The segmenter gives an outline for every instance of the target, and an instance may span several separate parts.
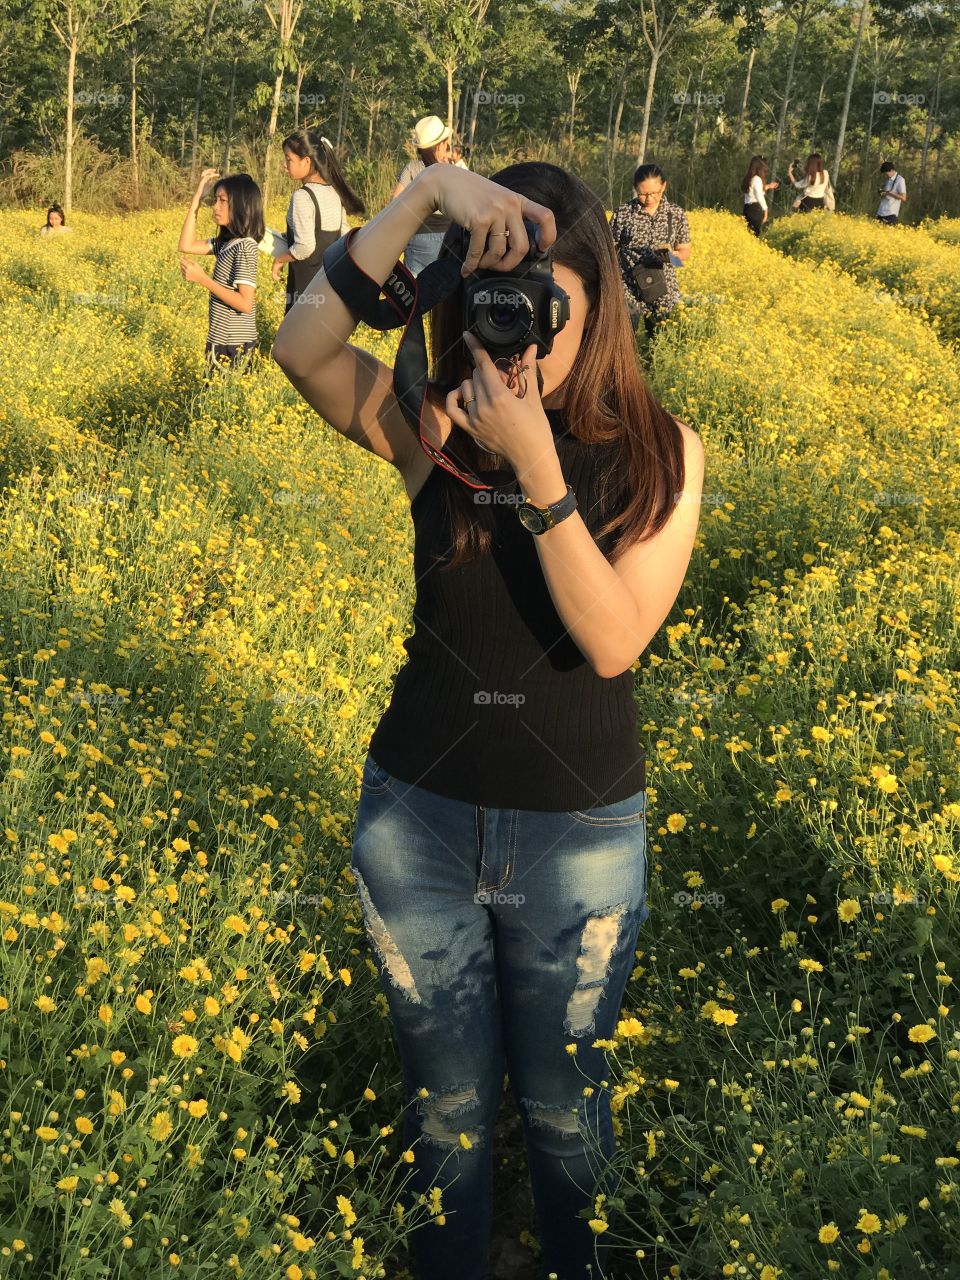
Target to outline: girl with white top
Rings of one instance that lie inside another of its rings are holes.
[[[278,281],[283,265],[288,265],[285,315],[322,267],[322,257],[324,250],[349,230],[347,214],[362,215],[366,213],[365,204],[349,184],[337,160],[332,144],[324,137],[307,128],[301,128],[283,140],[284,170],[288,177],[303,184],[291,197],[288,207],[286,230],[288,250],[274,258],[271,277]]]
[[[814,208],[824,208],[826,192],[830,184],[829,175],[823,164],[821,153],[811,153],[808,157],[803,174],[798,178],[794,172],[793,162],[788,167],[788,178],[793,185],[804,194],[794,202],[793,208],[800,211],[808,211]]]
[[[766,182],[768,170],[764,157],[755,154],[751,160],[746,174],[741,185],[744,201],[744,215],[748,226],[755,236],[760,237],[762,228],[768,220],[768,207],[764,192],[780,187],[778,181]]]

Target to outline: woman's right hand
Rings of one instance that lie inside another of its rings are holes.
[[[430,205],[470,232],[470,242],[462,270],[464,277],[479,269],[509,272],[522,260],[530,245],[523,223],[525,217],[539,227],[538,245],[545,249],[555,242],[557,233],[554,213],[549,208],[473,172],[453,165],[438,164],[427,167],[413,182],[422,184],[434,203]]]
[[[207,168],[202,171],[196,191],[196,197],[198,201],[203,199],[207,193],[212,182],[220,176],[219,171],[215,168]]]

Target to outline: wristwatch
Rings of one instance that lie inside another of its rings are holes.
[[[528,501],[522,502],[517,508],[520,521],[529,532],[538,535],[553,527],[574,512],[577,508],[577,501],[572,487],[567,484],[567,492],[559,501],[544,508],[538,507]]]

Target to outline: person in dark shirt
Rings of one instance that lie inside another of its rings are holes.
[[[383,285],[411,236],[436,209],[452,221],[439,254],[451,254],[463,227],[472,235],[463,270],[512,271],[528,248],[524,218],[537,225],[541,248],[553,247],[555,282],[569,297],[570,317],[540,361],[533,343],[522,353],[525,393],[464,328],[461,286],[429,313],[434,374],[420,416],[430,454],[411,430],[394,393],[391,368],[348,340],[359,320],[328,280],[316,299],[298,301],[278,329],[272,354],[296,389],[335,430],[397,469],[412,502],[416,599],[408,654],[363,765],[350,871],[402,1058],[405,1144],[416,1150],[405,1208],[440,1188],[444,1217],[411,1233],[417,1280],[484,1280],[489,1246],[493,1136],[506,1065],[524,1129],[545,1273],[582,1277],[604,1260],[605,1245],[580,1211],[594,1206],[598,1178],[609,1200],[615,1146],[604,1055],[594,1042],[614,1034],[640,928],[647,918],[646,784],[632,669],[669,614],[685,575],[698,523],[704,463],[698,435],[658,404],[639,370],[616,254],[603,206],[579,178],[554,165],[524,162],[487,178],[445,163],[430,166],[350,241],[351,257],[366,276]],[[493,490],[466,484],[449,470],[451,459],[488,477],[496,466],[510,478]]]
[[[182,227],[178,248],[181,253],[201,255],[213,254],[216,259],[212,274],[208,275],[198,264],[180,258],[180,270],[185,280],[202,285],[209,290],[208,330],[205,348],[207,378],[223,363],[249,371],[251,364],[250,358],[258,339],[255,296],[258,259],[258,245],[265,231],[261,190],[250,174],[241,173],[219,178],[216,170],[206,169],[202,173]],[[212,189],[213,198],[212,214],[219,228],[217,237],[196,240],[195,217],[202,199]]]
[[[614,211],[610,225],[617,250],[624,292],[636,332],[643,321],[647,338],[652,337],[656,325],[677,306],[680,296],[675,268],[687,260],[691,252],[691,239],[689,225],[685,211],[666,197],[667,181],[662,170],[656,164],[645,164],[637,167],[634,174],[635,197]],[[663,273],[664,295],[655,301],[645,301],[637,281],[636,270],[638,266],[648,266]]]

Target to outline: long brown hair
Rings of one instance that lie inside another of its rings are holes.
[[[759,176],[765,183],[768,170],[764,157],[760,155],[754,155],[751,159],[745,176],[742,183],[742,192],[745,193],[749,192],[751,182],[755,176]]]
[[[578,176],[549,163],[525,162],[509,166],[493,176],[492,180],[553,210],[558,234],[553,247],[553,260],[576,273],[583,284],[588,303],[582,341],[572,368],[564,382],[564,419],[573,437],[587,444],[616,444],[605,481],[627,494],[625,507],[599,531],[599,537],[620,530],[609,554],[614,556],[632,542],[650,538],[665,525],[684,486],[683,434],[672,415],[657,402],[640,371],[613,240],[602,203]],[[459,288],[430,312],[433,376],[427,392],[440,401],[472,372],[472,362],[462,338],[463,290]],[[439,478],[450,524],[454,552],[445,569],[479,558],[489,550],[495,525],[490,504],[477,504],[465,483],[441,469]],[[454,424],[447,444],[453,457],[476,470],[510,465],[481,450],[471,436]],[[461,229],[454,225],[445,235],[440,256],[452,253]]]
[[[821,153],[811,153],[808,157],[805,167],[805,174],[808,180],[812,182],[817,181],[824,171],[823,159]]]

